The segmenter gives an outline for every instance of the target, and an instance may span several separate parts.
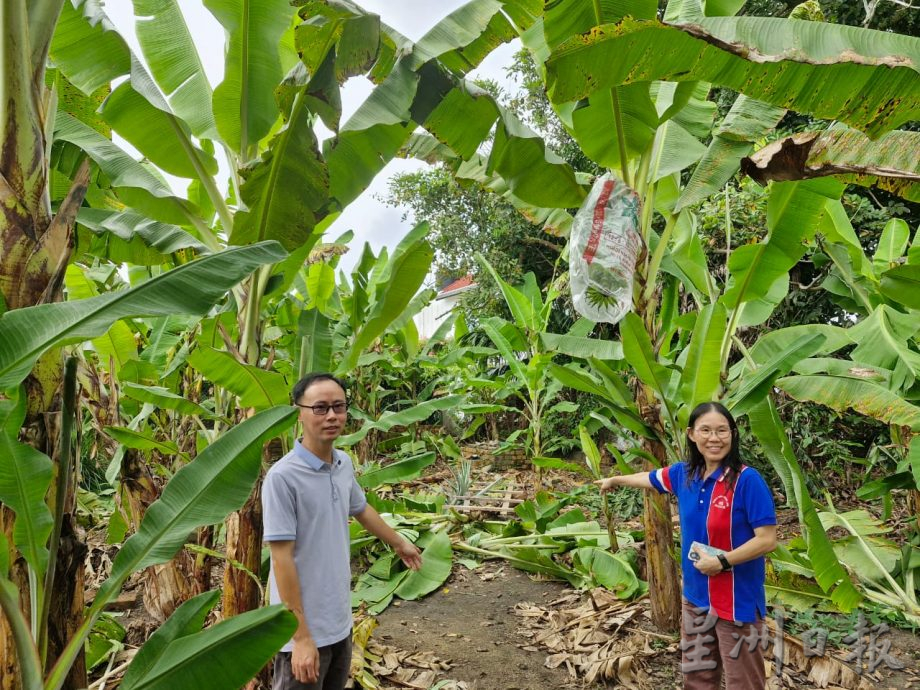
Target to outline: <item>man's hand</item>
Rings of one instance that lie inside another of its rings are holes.
[[[320,658],[318,650],[312,638],[294,640],[291,661],[293,675],[300,683],[313,683],[318,680],[320,667]]]
[[[699,560],[694,561],[694,565],[699,571],[708,576],[712,576],[717,575],[723,571],[722,565],[718,557],[701,554]]]
[[[407,567],[413,570],[419,570],[422,564],[422,559],[420,550],[414,544],[403,538],[393,549]]]
[[[355,516],[359,523],[373,535],[388,544],[408,567],[413,570],[418,570],[422,564],[421,552],[413,544],[400,535],[382,519],[375,509],[368,503],[363,510]]]

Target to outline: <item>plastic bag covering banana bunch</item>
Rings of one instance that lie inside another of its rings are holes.
[[[641,238],[639,231],[640,200],[637,194],[622,181],[608,173],[597,178],[588,197],[575,216],[571,233],[570,256],[570,278],[574,306],[581,315],[596,322],[616,323],[631,309],[634,271]]]

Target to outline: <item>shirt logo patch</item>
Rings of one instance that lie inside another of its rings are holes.
[[[714,498],[712,503],[715,508],[722,509],[729,509],[729,502],[726,496],[719,496]]]

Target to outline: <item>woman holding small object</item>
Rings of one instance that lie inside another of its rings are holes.
[[[677,497],[680,518],[683,585],[682,668],[686,690],[719,689],[724,671],[727,689],[734,690],[765,688],[765,670],[761,642],[765,640],[763,620],[766,614],[764,555],[776,548],[776,515],[771,493],[760,473],[740,462],[737,424],[728,410],[720,403],[710,402],[697,406],[690,415],[687,432],[688,460],[653,471],[611,477],[597,482],[604,493],[622,485],[671,493]]]

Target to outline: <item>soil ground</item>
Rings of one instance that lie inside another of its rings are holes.
[[[374,637],[387,645],[411,652],[430,652],[453,666],[440,677],[463,682],[471,690],[536,690],[586,687],[582,681],[571,679],[563,667],[550,669],[545,666],[547,650],[534,648],[521,629],[521,619],[513,612],[517,603],[527,602],[544,607],[572,590],[562,583],[534,580],[528,574],[500,564],[487,563],[472,572],[458,565],[451,577],[440,590],[417,602],[397,601],[380,615]],[[871,685],[880,690],[891,688],[920,688],[920,638],[905,630],[893,629],[888,633],[891,654],[906,666],[902,671],[892,671],[881,665],[879,678],[871,679]],[[653,687],[659,690],[670,690],[682,687],[679,652],[669,647],[642,662],[640,687]],[[797,676],[791,687],[809,689],[818,687]],[[631,687],[613,683],[606,687]],[[640,627],[653,630],[648,622]],[[596,683],[591,687],[605,687]]]
[[[524,602],[546,605],[568,589],[561,583],[532,580],[527,574],[512,568],[487,564],[471,571],[459,565],[442,589],[419,601],[397,601],[380,615],[374,637],[390,645],[409,651],[429,651],[453,665],[443,676],[467,683],[469,690],[537,690],[573,687],[564,669],[544,668],[545,651],[527,651],[528,642],[516,630],[521,621],[514,613],[515,603]]]

